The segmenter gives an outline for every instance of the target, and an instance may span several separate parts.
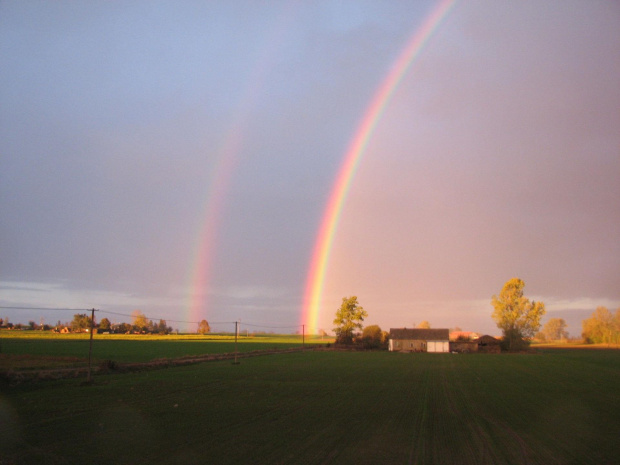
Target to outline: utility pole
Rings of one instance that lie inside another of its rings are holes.
[[[87,382],[90,383],[91,381],[91,371],[92,349],[93,340],[94,326],[94,314],[95,310],[94,307],[91,311],[91,315],[90,336],[89,350],[88,363],[88,369]]]
[[[306,348],[305,347],[305,325],[306,324],[302,325],[302,349]]]
[[[238,321],[235,321],[235,356],[233,365],[234,364],[238,364],[237,357],[237,346],[238,328]]]

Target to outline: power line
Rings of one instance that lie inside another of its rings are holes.
[[[73,308],[61,308],[39,307],[29,307],[9,306],[0,306],[0,309],[4,309],[25,310],[48,311],[92,311],[92,308],[85,309]],[[99,310],[94,310],[97,311]]]
[[[198,324],[201,322],[197,321],[176,320],[160,318],[144,315],[145,319],[152,320],[161,319],[167,322],[181,323],[194,324]],[[125,316],[133,318],[135,315],[124,313],[116,312],[105,310],[98,310],[104,314],[110,314],[120,316]],[[235,321],[221,321],[219,322],[209,322],[209,324],[233,324]]]
[[[95,311],[104,314],[123,316],[131,318],[135,316],[131,314],[91,308],[70,308],[48,307],[31,307],[9,306],[0,306],[0,309],[27,310],[40,311],[64,311],[87,312]],[[260,324],[251,323],[240,321],[208,321],[209,325],[218,325],[239,323],[245,326],[261,328],[276,329],[289,329],[302,327],[304,325],[282,325]],[[201,321],[176,320],[160,318],[144,315],[147,320],[155,320],[160,319],[167,322],[175,323],[194,324],[198,325]]]
[[[297,328],[302,326],[304,326],[300,324],[296,325],[283,326],[271,325],[265,325],[253,324],[241,321],[239,323],[246,326],[257,327],[271,328],[282,329]]]

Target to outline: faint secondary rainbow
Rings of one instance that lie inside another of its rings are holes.
[[[211,291],[209,287],[211,279],[211,265],[213,261],[215,252],[214,247],[217,242],[221,212],[234,169],[237,164],[237,154],[242,144],[241,131],[231,131],[219,152],[217,161],[211,180],[204,205],[204,210],[201,216],[203,220],[200,230],[198,242],[193,256],[194,260],[190,272],[190,292],[188,296],[187,315],[188,320],[195,322],[206,317],[205,312],[208,305],[208,299]],[[188,330],[195,330],[193,326]]]
[[[200,216],[202,220],[193,253],[189,274],[189,289],[183,317],[185,318],[190,330],[196,330],[195,324],[200,320],[207,318],[211,306],[210,297],[214,292],[212,275],[223,212],[235,169],[240,162],[240,157],[244,147],[246,132],[252,120],[252,111],[255,107],[281,45],[286,43],[285,36],[291,30],[301,10],[295,8],[297,2],[289,2],[274,19],[274,24],[266,38],[264,47],[260,47],[256,61],[239,100],[238,107],[231,125],[219,147],[211,154],[215,161]]]
[[[403,77],[430,37],[455,4],[457,0],[445,0],[438,3],[423,23],[415,32],[379,87],[370,103],[350,143],[328,200],[316,240],[306,284],[301,324],[305,324],[307,332],[312,333],[317,331],[322,296],[326,272],[333,241],[345,200],[358,166],[368,143],[390,99]]]

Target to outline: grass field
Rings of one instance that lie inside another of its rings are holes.
[[[302,347],[302,337],[293,335],[264,335],[252,337],[239,336],[237,346],[233,335],[140,335],[104,335],[98,334],[94,336],[92,357],[95,365],[103,361],[110,360],[123,363],[132,362],[145,362],[157,359],[185,357],[234,352],[236,347],[239,352]],[[0,331],[0,370],[33,369],[83,366],[87,364],[89,348],[89,334],[59,334],[50,332],[30,331]],[[315,336],[305,336],[305,343],[309,346],[333,342],[332,338],[322,338]]]
[[[0,399],[0,464],[35,463],[57,464],[88,463],[337,464],[383,464],[427,463],[448,464],[610,464],[619,462],[620,412],[620,350],[549,349],[534,355],[397,354],[384,352],[301,352],[244,359],[241,364],[215,362],[144,372],[96,376],[94,385],[85,386],[78,380],[60,380],[4,387]]]

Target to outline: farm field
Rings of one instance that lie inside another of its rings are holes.
[[[283,349],[302,346],[302,337],[293,335],[262,335],[251,337],[240,336],[235,346],[234,335],[219,335],[215,334],[201,335],[104,335],[98,334],[94,336],[92,357],[94,365],[107,360],[124,363],[133,362],[147,362],[152,360],[234,352],[236,347],[240,353],[258,350]],[[72,366],[83,366],[87,364],[89,347],[89,334],[59,334],[50,332],[28,331],[0,331],[0,370]],[[322,339],[316,336],[305,336],[305,342],[308,347],[318,344],[333,342],[333,338]]]
[[[620,350],[547,349],[532,355],[397,354],[385,352],[306,351],[245,359],[238,366],[224,361],[133,373],[95,376],[94,385],[86,386],[74,379],[4,386],[0,395],[0,447],[2,464],[25,463],[68,464],[76,463],[297,464],[403,464],[407,463],[468,464],[618,464],[620,425]]]

